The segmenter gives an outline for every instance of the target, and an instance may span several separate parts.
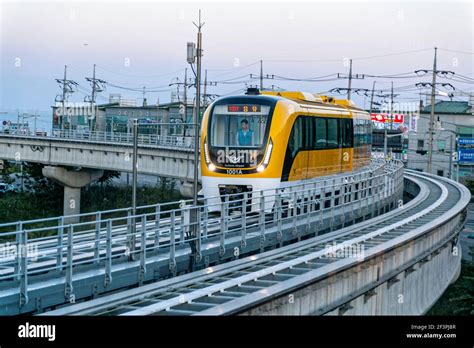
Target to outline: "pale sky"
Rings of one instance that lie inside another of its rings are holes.
[[[473,19],[474,7],[472,1],[372,2],[252,2],[140,2],[134,1],[108,2],[2,2],[1,4],[0,51],[0,111],[10,109],[31,109],[48,110],[60,90],[54,78],[62,78],[65,63],[69,66],[68,78],[75,80],[83,87],[71,96],[70,101],[82,102],[90,87],[83,77],[92,75],[92,64],[97,63],[97,77],[118,86],[137,88],[144,86],[153,87],[161,92],[147,94],[148,102],[154,104],[159,96],[161,104],[170,100],[169,83],[178,76],[182,81],[184,69],[189,66],[186,62],[186,42],[196,40],[196,29],[192,22],[197,21],[198,9],[202,9],[203,29],[203,69],[209,69],[208,80],[227,82],[249,80],[249,74],[259,74],[259,64],[247,65],[264,60],[264,73],[293,78],[306,78],[349,72],[344,62],[353,57],[353,73],[375,75],[410,73],[418,69],[432,69],[434,46],[438,46],[438,69],[447,69],[474,79],[474,26]],[[310,82],[265,79],[265,86],[275,85],[286,89],[322,92],[335,87],[347,87],[347,79],[334,80],[334,75],[328,78],[332,81]],[[430,81],[429,77],[411,79],[366,78],[353,81],[353,87],[370,88],[376,79],[378,88],[388,89],[392,80],[396,89],[422,81]],[[208,87],[208,92],[222,95],[246,87],[243,83],[231,84],[219,83],[214,87]],[[141,93],[116,88],[109,85],[97,102],[106,102],[110,93],[121,93],[124,97],[141,98]],[[413,101],[420,92],[408,87],[407,91],[399,94],[400,101]],[[474,91],[474,83],[450,82],[462,91]],[[364,104],[364,97],[355,96],[357,104]],[[293,62],[296,60],[311,60],[314,62]],[[412,53],[389,55],[407,51]],[[250,84],[257,84],[259,80],[252,80]],[[387,57],[362,58],[383,55]],[[188,68],[188,77],[193,75]]]

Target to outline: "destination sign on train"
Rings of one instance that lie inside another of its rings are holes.
[[[228,112],[260,112],[261,110],[261,106],[259,105],[228,105]]]

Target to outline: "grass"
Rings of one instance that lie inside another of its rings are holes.
[[[461,266],[461,273],[457,281],[453,284],[451,284],[442,296],[430,310],[426,315],[474,315],[474,262],[464,261],[463,259]]]

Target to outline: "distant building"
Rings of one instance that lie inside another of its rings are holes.
[[[110,99],[110,103],[97,105],[95,109],[95,117],[92,117],[93,111],[89,103],[75,103],[70,105],[66,105],[64,112],[60,103],[52,107],[53,117],[53,132],[63,131],[89,131],[127,133],[131,132],[132,119],[138,119],[140,124],[139,129],[139,134],[161,134],[163,129],[168,134],[182,134],[192,127],[176,126],[170,125],[176,123],[176,124],[185,123],[192,124],[193,116],[193,104],[188,102],[186,109],[186,115],[184,115],[184,103],[178,101],[159,105],[147,105],[146,100],[143,106],[136,106],[135,100],[124,100],[118,95],[111,95]],[[159,126],[161,124],[169,124]]]
[[[432,173],[440,176],[449,177],[452,170],[452,176],[455,180],[459,176],[459,181],[464,183],[466,179],[474,179],[474,116],[473,99],[472,95],[469,101],[439,101],[435,103],[435,129],[433,147]],[[416,122],[415,131],[409,132],[408,157],[407,167],[413,169],[426,172],[428,167],[429,133],[429,128],[431,105],[421,108],[419,116]],[[458,154],[452,158],[452,168],[450,168],[450,157],[452,152]]]

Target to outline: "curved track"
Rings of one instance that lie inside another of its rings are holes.
[[[446,213],[464,199],[466,194],[459,186],[448,180],[440,180],[412,173],[406,173],[406,177],[420,187],[420,192],[414,199],[404,206],[374,218],[336,231],[277,249],[155,283],[105,296],[97,299],[69,306],[44,313],[46,315],[211,315],[236,313],[251,302],[263,298],[283,285],[303,280],[310,272],[319,269],[330,269],[334,263],[343,259],[352,259],[363,258],[365,252],[385,245],[399,237],[417,228],[429,225],[432,221]],[[345,256],[344,251],[351,249],[360,251],[355,255]]]

